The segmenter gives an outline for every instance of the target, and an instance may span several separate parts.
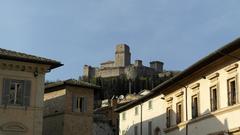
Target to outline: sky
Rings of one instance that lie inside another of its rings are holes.
[[[54,59],[62,62],[65,66],[53,70],[47,74],[46,79],[51,81],[58,80],[63,80],[71,78],[78,78],[82,73],[83,65],[99,66],[101,62],[114,59],[115,48],[116,44],[123,43],[130,45],[132,56],[132,63],[136,59],[142,59],[147,67],[150,61],[157,60],[165,62],[164,69],[171,70],[183,70],[210,53],[237,38],[240,37],[240,13],[240,0],[0,0],[0,47],[3,48]]]

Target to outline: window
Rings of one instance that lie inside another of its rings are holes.
[[[168,107],[166,111],[166,126],[168,129],[171,125],[171,114],[172,108],[170,107]]]
[[[148,122],[148,135],[152,135],[152,122],[150,122],[152,121]]]
[[[8,105],[17,106],[29,106],[30,104],[30,97],[31,85],[31,81],[23,80],[18,80],[4,79],[3,82],[3,87],[2,100],[2,104],[6,106]]]
[[[134,135],[138,135],[138,127],[137,124],[134,128]]]
[[[236,78],[231,78],[233,79],[229,79],[228,82],[228,104],[229,106],[233,105],[237,103],[237,97],[236,82]]]
[[[124,129],[122,132],[122,135],[126,135],[126,131]]]
[[[139,113],[139,111],[138,107],[135,107],[135,115],[138,115]]]
[[[194,118],[198,117],[199,109],[198,97],[198,93],[197,95],[192,96],[192,118]]]
[[[183,109],[182,102],[180,102],[176,104],[176,112],[177,110],[176,117],[176,122],[177,124],[181,123],[183,119],[182,120],[183,113]]]
[[[212,112],[217,110],[218,108],[218,95],[217,86],[214,86],[210,88],[210,96],[211,110]]]
[[[122,120],[126,120],[126,113],[124,111],[122,114]]]
[[[152,109],[152,100],[148,101],[148,108],[149,110]]]
[[[24,83],[21,81],[11,81],[10,85],[9,94],[9,104],[16,105],[22,105],[23,103],[23,91]]]
[[[159,127],[157,127],[156,129],[155,127],[154,134],[155,135],[161,135],[161,131]]]
[[[85,97],[81,97],[73,96],[73,111],[76,112],[87,112],[87,98]]]

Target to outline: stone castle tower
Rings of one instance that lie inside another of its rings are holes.
[[[150,62],[150,67],[146,66],[143,65],[142,60],[136,60],[134,64],[131,64],[131,55],[130,48],[128,45],[124,44],[118,44],[116,47],[115,55],[115,59],[113,62],[112,60],[101,63],[101,66],[99,67],[92,67],[89,65],[85,65],[83,69],[83,77],[90,79],[90,78],[99,77],[105,78],[112,77],[117,77],[121,75],[127,75],[130,73],[137,73],[138,76],[151,76],[154,74],[162,73],[163,71],[163,67],[164,63],[159,61],[154,61]]]
[[[120,44],[116,46],[115,59],[115,67],[125,67],[130,65],[131,63],[131,55],[129,46],[125,44]]]

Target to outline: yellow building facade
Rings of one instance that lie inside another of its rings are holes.
[[[43,115],[43,100],[44,90],[45,74],[53,69],[63,65],[60,62],[44,58],[26,54],[3,49],[0,49],[0,135],[42,135]]]

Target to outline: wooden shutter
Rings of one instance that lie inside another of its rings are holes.
[[[74,95],[72,95],[72,111],[75,112],[76,112],[76,111],[77,107],[76,109],[77,101],[77,97]]]
[[[11,80],[7,79],[3,79],[3,83],[2,98],[2,106],[3,104],[6,108],[9,100],[9,93]]]
[[[228,85],[227,89],[228,97],[228,106],[232,105],[231,104],[231,89],[230,91],[231,87],[230,84],[230,80],[227,81]]]
[[[87,102],[88,98],[86,97],[84,97],[84,103],[83,101],[84,106],[82,107],[84,107],[84,111],[82,112],[87,112],[88,100]]]
[[[23,93],[24,96],[23,101],[23,105],[27,108],[29,106],[30,106],[31,92],[31,81],[27,80],[25,80],[24,83],[24,95]]]
[[[211,111],[214,111],[213,106],[213,89],[215,88],[210,88],[210,105]]]

